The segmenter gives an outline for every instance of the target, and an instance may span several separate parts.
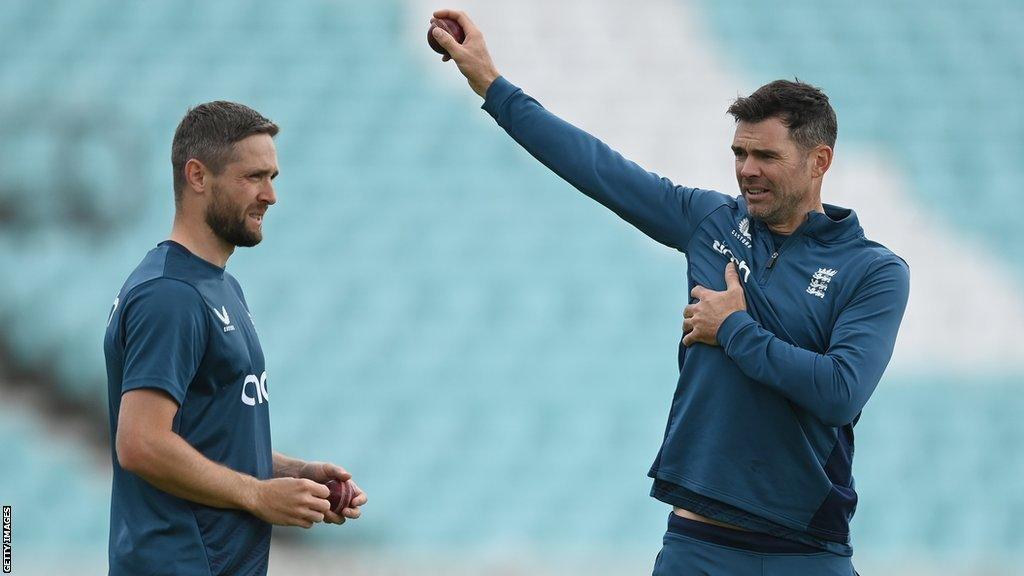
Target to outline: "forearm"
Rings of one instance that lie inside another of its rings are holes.
[[[255,486],[260,481],[249,475],[238,472],[208,459],[177,434],[169,430],[161,430],[148,436],[145,441],[136,443],[141,447],[131,461],[131,471],[163,491],[184,499],[211,507],[252,510]]]
[[[781,340],[759,325],[746,312],[738,312],[728,317],[720,329],[720,342],[727,354],[747,376],[786,397],[827,424],[838,426],[848,423],[860,412],[877,383],[858,378],[850,371],[838,369],[842,359],[800,348]]]
[[[498,78],[489,88],[484,108],[513,139],[539,161],[571,185],[608,208],[655,240],[682,251],[687,237],[687,227],[683,217],[684,192],[670,182],[626,159],[597,138],[556,116],[503,78]]]
[[[273,455],[273,477],[277,478],[286,477],[291,477],[296,478],[300,477],[300,471],[305,463],[305,461],[287,456],[274,450]]]
[[[827,349],[822,353],[798,347],[779,338],[763,327],[745,311],[735,312],[726,318],[718,329],[717,338],[726,353],[746,375],[783,395],[827,424],[837,426],[848,424],[859,414],[876,387],[891,357],[909,295],[909,270],[901,260],[891,259],[868,274],[858,292],[839,313],[830,333]]]

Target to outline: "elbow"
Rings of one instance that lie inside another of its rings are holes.
[[[832,427],[841,427],[853,422],[864,407],[851,392],[853,388],[840,380],[843,385],[837,386],[827,398],[822,398],[816,412],[817,417],[825,424]]]
[[[117,460],[121,468],[129,472],[139,475],[144,475],[148,468],[148,464],[151,460],[146,441],[135,434],[128,433],[118,430],[115,445]]]
[[[854,371],[840,358],[835,358],[828,368],[827,372],[816,377],[816,386],[818,393],[816,405],[812,411],[821,422],[831,427],[841,427],[852,423],[860,413],[867,399],[863,393],[864,381],[856,376]]]
[[[820,410],[817,416],[820,421],[830,427],[841,427],[846,425],[852,423],[862,409],[851,401],[847,400],[842,402],[838,401],[830,402]]]

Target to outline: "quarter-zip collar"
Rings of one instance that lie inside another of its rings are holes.
[[[851,209],[823,203],[824,213],[816,212],[809,212],[805,221],[790,236],[806,236],[822,243],[829,244],[846,242],[864,234],[855,211]],[[764,222],[752,218],[754,224],[754,228],[768,235],[768,229]],[[737,200],[741,209],[741,213],[748,214],[746,200],[740,195]]]

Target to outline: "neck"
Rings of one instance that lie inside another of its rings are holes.
[[[200,258],[219,267],[224,268],[234,249],[232,245],[223,241],[203,222],[191,222],[186,219],[176,215],[169,239],[178,243]]]
[[[807,218],[808,213],[813,212],[824,213],[824,209],[820,199],[820,194],[815,194],[808,202],[802,203],[795,213],[785,221],[774,223],[765,223],[771,232],[782,235],[789,235],[796,231],[803,223]]]

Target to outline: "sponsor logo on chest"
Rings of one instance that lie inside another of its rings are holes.
[[[226,332],[230,332],[235,330],[235,326],[231,322],[230,318],[226,309],[223,305],[220,310],[211,307],[216,317],[224,324],[223,330],[226,334]]]
[[[724,242],[716,240],[713,243],[713,249],[717,252],[725,256],[736,265],[738,271],[743,281],[747,282],[751,271],[745,260],[741,260],[737,258]]]
[[[738,222],[738,229],[733,229],[730,234],[748,249],[752,248],[750,229],[750,222],[749,218],[745,217]]]
[[[259,377],[251,374],[246,376],[242,383],[241,394],[240,398],[242,403],[248,406],[255,406],[269,401],[269,396],[267,386],[267,374],[264,370]]]

